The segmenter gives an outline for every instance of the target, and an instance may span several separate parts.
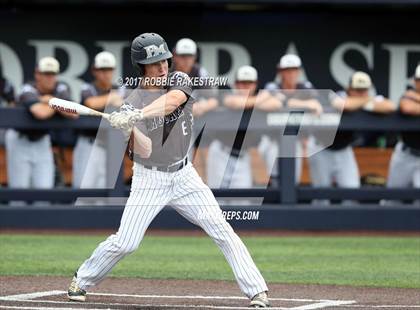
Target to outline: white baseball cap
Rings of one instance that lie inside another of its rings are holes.
[[[415,79],[420,79],[420,64],[419,64],[416,69],[415,74]]]
[[[188,38],[182,38],[184,39],[180,39],[176,44],[175,49],[175,53],[178,55],[196,55],[197,53],[197,47],[196,43],[192,40]]]
[[[53,57],[44,57],[39,60],[37,69],[38,69],[39,72],[44,73],[55,73],[55,74],[59,73],[60,67],[58,60]]]
[[[303,65],[302,64],[300,57],[296,55],[292,54],[287,54],[282,57],[281,58],[277,66],[278,69],[298,68],[299,68]]]
[[[349,87],[353,89],[368,89],[372,86],[372,82],[370,77],[367,73],[359,71],[357,71],[351,76],[350,80]]]
[[[254,67],[245,65],[247,66],[242,66],[237,70],[236,77],[236,81],[240,82],[241,81],[246,81],[255,82],[258,80],[258,76],[257,71]]]
[[[112,53],[105,51],[99,53],[95,56],[94,63],[94,68],[98,69],[111,68],[113,68],[112,69],[116,67],[116,61],[115,57]]]

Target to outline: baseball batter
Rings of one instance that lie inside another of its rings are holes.
[[[390,170],[387,185],[389,187],[409,187],[420,188],[420,145],[419,132],[402,132],[400,140],[396,146],[390,162]],[[414,87],[410,87],[401,98],[399,107],[402,114],[413,116],[420,116],[420,65],[418,65],[415,72],[414,83],[415,83]]]
[[[220,248],[227,260],[243,293],[251,299],[250,305],[254,307],[268,307],[267,286],[244,244],[223,217],[221,210],[211,191],[203,182],[187,158],[187,154],[192,132],[192,91],[190,81],[187,75],[181,72],[174,72],[168,75],[168,63],[172,56],[164,39],[156,33],[144,33],[134,39],[131,48],[131,56],[133,64],[143,78],[139,88],[132,93],[118,112],[113,112],[109,119],[112,126],[121,130],[127,135],[131,135],[132,157],[134,161],[132,187],[117,233],[112,235],[98,246],[91,256],[78,269],[68,290],[68,299],[83,302],[86,298],[86,290],[100,282],[120,260],[137,249],[147,228],[156,215],[167,205],[171,205],[174,209],[188,220],[204,229]],[[163,86],[158,86],[162,81],[166,81]]]

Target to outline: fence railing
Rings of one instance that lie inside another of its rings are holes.
[[[328,199],[339,200],[343,199],[369,201],[385,199],[420,199],[420,190],[408,188],[390,189],[386,188],[363,187],[354,189],[301,187],[295,184],[295,159],[291,157],[278,158],[278,168],[279,184],[278,188],[262,189],[258,188],[240,189],[213,189],[216,197],[264,197],[266,202],[286,204],[295,204],[301,200],[322,199]],[[240,119],[237,128],[232,128],[232,119],[241,118],[242,113],[224,110],[210,113],[201,118],[195,119],[195,126],[202,129],[205,124],[206,130],[222,132],[243,129],[259,132],[270,132],[272,135],[278,133],[278,142],[281,148],[294,148],[294,143],[298,143],[295,135],[288,135],[286,140],[283,133],[290,129],[290,132],[297,132],[301,130],[319,130],[333,126],[330,121],[335,113],[326,113],[314,123],[309,125],[291,121],[289,117],[283,117],[285,113],[290,115],[290,111],[284,111],[273,113],[254,112],[253,121],[248,123]],[[19,200],[30,200],[71,201],[79,197],[118,197],[127,196],[128,191],[123,182],[123,168],[120,167],[117,180],[107,184],[115,184],[112,188],[102,189],[79,189],[65,188],[43,189],[26,189],[0,188],[0,201]],[[398,113],[387,115],[379,115],[363,111],[342,114],[338,119],[339,123],[338,130],[344,131],[387,132],[420,131],[420,118],[404,116]],[[40,121],[33,119],[29,113],[22,108],[0,108],[0,128],[35,129],[45,128],[52,129],[98,129],[101,120],[99,118],[83,116],[76,120],[66,119],[58,116],[46,121]],[[107,143],[108,157],[114,161],[120,158],[112,144]],[[109,130],[110,134],[115,136],[115,130]],[[329,119],[324,124],[321,119]],[[116,139],[114,136],[108,139]]]

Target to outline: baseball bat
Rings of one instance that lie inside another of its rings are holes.
[[[71,113],[81,115],[87,115],[104,117],[105,119],[109,119],[109,114],[97,111],[92,109],[88,107],[75,102],[70,101],[57,98],[53,98],[49,100],[49,106],[55,110],[63,112]]]

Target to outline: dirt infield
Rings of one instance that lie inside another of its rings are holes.
[[[0,309],[7,309],[153,309],[241,309],[248,306],[248,300],[242,296],[235,282],[219,281],[172,280],[158,280],[125,278],[108,278],[97,287],[89,292],[87,303],[68,302],[64,295],[71,278],[42,276],[38,277],[16,276],[0,277]],[[311,285],[269,284],[272,307],[279,309],[308,310],[313,309],[348,309],[352,308],[363,309],[385,308],[390,309],[420,309],[420,291],[413,289],[374,288],[362,288],[338,286]]]

